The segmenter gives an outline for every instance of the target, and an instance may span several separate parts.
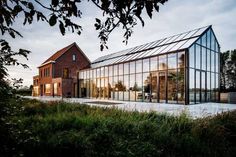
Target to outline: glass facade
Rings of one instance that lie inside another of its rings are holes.
[[[117,100],[126,101],[149,102],[169,103],[180,104],[194,104],[212,101],[213,102],[218,101],[219,89],[219,44],[218,44],[211,28],[207,28],[205,32],[200,29],[194,33],[195,32],[190,32],[185,35],[179,35],[170,39],[167,43],[173,39],[173,43],[166,44],[164,47],[155,48],[144,51],[132,52],[139,47],[137,47],[129,51],[127,50],[119,52],[122,55],[126,54],[123,58],[117,54],[113,54],[107,57],[110,62],[106,61],[107,65],[100,64],[99,62],[106,62],[97,60],[97,62],[93,64],[92,68],[79,71],[78,75],[79,87],[79,97],[86,98]],[[177,50],[177,47],[183,47],[183,45],[187,45],[185,49]],[[187,38],[184,36],[188,36],[189,40],[181,41]],[[148,44],[154,46],[155,42]],[[169,51],[161,53],[164,49]],[[148,45],[143,45],[142,47],[148,47]],[[197,33],[199,38],[195,38]],[[180,42],[176,41],[179,37]],[[143,56],[143,58],[139,58],[138,56]],[[159,41],[157,45],[163,41]],[[107,60],[104,57],[103,60]]]
[[[219,52],[219,46],[212,30],[210,28],[200,39],[189,48],[189,82],[189,103],[192,104],[208,102],[217,102],[219,98]]]

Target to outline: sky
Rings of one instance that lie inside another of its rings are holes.
[[[144,11],[143,18],[145,22],[145,26],[143,28],[140,22],[133,30],[134,32],[129,40],[127,45],[122,42],[124,40],[123,36],[123,32],[121,28],[116,29],[109,38],[108,45],[109,49],[101,52],[100,49],[100,41],[98,37],[98,31],[96,31],[94,26],[95,18],[102,18],[102,12],[97,9],[93,4],[86,1],[78,7],[81,8],[82,14],[82,19],[75,19],[75,21],[82,26],[83,30],[81,36],[69,32],[64,36],[62,36],[57,26],[51,27],[46,23],[38,22],[34,22],[30,25],[23,26],[20,16],[13,26],[17,30],[23,35],[23,38],[17,37],[16,40],[4,35],[4,37],[12,46],[12,50],[18,50],[20,47],[31,51],[28,57],[29,61],[19,57],[20,61],[29,65],[30,69],[25,69],[21,67],[8,67],[9,78],[23,78],[23,85],[27,86],[31,85],[33,81],[32,77],[39,74],[37,67],[58,50],[76,41],[78,45],[88,57],[92,61],[101,56],[146,43],[177,34],[208,25],[212,25],[217,38],[220,44],[222,53],[227,50],[236,49],[236,24],[235,20],[236,14],[236,0],[169,0],[168,2],[160,6],[160,13],[155,12],[151,20]],[[39,10],[43,8],[38,7]]]

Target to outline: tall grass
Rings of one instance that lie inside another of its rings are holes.
[[[25,156],[234,156],[236,152],[236,111],[202,119],[193,120],[188,118],[186,114],[183,114],[178,117],[169,116],[164,114],[148,113],[128,112],[111,108],[90,107],[86,105],[72,104],[61,102],[44,103],[34,100],[24,100],[16,103],[20,105],[22,110],[18,111],[17,114],[7,117],[12,125],[10,136],[15,146],[15,153]]]

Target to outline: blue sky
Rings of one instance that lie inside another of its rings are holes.
[[[24,69],[20,67],[9,67],[9,73],[11,78],[24,78],[24,85],[29,86],[32,82],[32,77],[38,74],[37,66],[38,66],[49,57],[58,50],[74,42],[76,42],[88,57],[92,61],[101,56],[121,50],[149,42],[157,40],[162,38],[197,28],[209,25],[213,25],[213,29],[221,46],[221,50],[224,51],[231,49],[236,49],[236,24],[235,20],[236,14],[236,0],[177,0],[169,0],[165,5],[160,7],[160,13],[154,13],[153,19],[149,19],[146,14],[142,15],[145,21],[145,25],[143,28],[140,23],[134,28],[134,32],[127,45],[122,43],[123,37],[122,38],[123,33],[121,28],[115,30],[111,35],[108,43],[109,49],[103,52],[99,51],[100,41],[97,37],[98,33],[94,27],[95,17],[102,18],[102,13],[92,4],[84,2],[81,6],[83,14],[81,19],[74,19],[83,27],[83,31],[80,36],[68,32],[65,36],[61,35],[57,26],[55,27],[51,27],[45,23],[35,22],[31,25],[23,26],[20,18],[15,23],[14,28],[21,32],[24,38],[19,38],[13,39],[6,37],[14,49],[24,48],[29,50],[32,52],[29,56],[29,60],[18,58],[23,62],[29,65],[31,69]]]

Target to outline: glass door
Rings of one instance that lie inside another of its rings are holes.
[[[159,102],[164,102],[165,104],[166,100],[166,72],[165,71],[163,72],[159,72],[158,83],[159,98]]]
[[[206,102],[206,72],[203,72],[202,70],[201,75],[201,102]]]

